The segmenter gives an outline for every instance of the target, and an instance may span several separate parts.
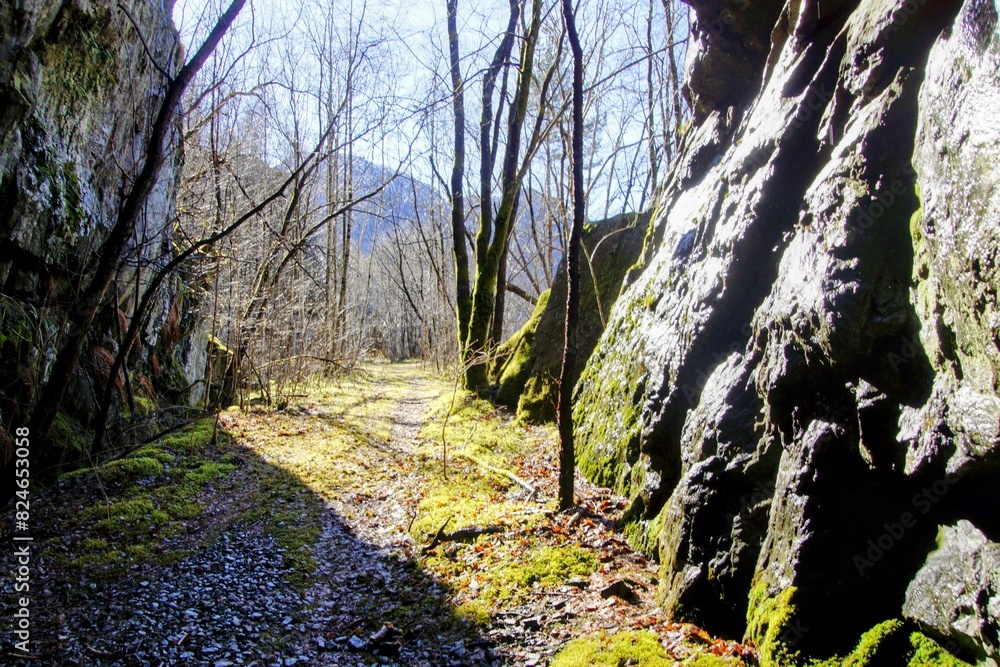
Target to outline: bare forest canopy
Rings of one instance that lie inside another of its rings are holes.
[[[438,369],[463,367],[465,386],[485,395],[498,380],[489,371],[500,343],[521,327],[560,272],[573,206],[571,94],[573,59],[559,2],[391,4],[302,0],[263,3],[183,0],[166,7],[99,2],[83,7],[52,2],[4,13],[15,53],[2,83],[11,103],[4,119],[5,181],[11,214],[5,225],[4,341],[12,358],[3,409],[5,432],[25,422],[40,443],[40,476],[75,467],[92,455],[121,453],[156,430],[145,416],[160,407],[204,409],[252,399],[282,405],[309,376],[340,373],[370,355],[430,360]],[[587,216],[597,219],[648,207],[678,147],[688,113],[680,82],[689,26],[686,5],[650,0],[627,3],[582,2],[576,8],[583,76],[582,180]]]
[[[210,287],[199,305],[214,337],[240,358],[240,372],[256,384],[292,380],[375,352],[393,359],[421,356],[442,366],[486,354],[526,320],[539,296],[551,286],[562,255],[571,207],[569,53],[558,3],[455,3],[455,72],[451,65],[446,3],[369,4],[289,1],[261,6],[245,14],[187,94],[184,120],[184,170],[178,193],[178,230],[185,239],[202,238],[230,224],[300,168],[285,196],[197,257],[187,269]],[[598,218],[646,207],[678,143],[678,126],[687,117],[678,82],[687,29],[687,9],[659,1],[582,4],[580,21],[587,50],[586,166],[589,216]],[[210,22],[212,6],[190,1],[174,7],[183,38],[195,44]],[[474,344],[456,330],[456,309],[478,289],[477,299],[492,306],[475,324],[482,330]],[[460,122],[465,166],[455,181],[456,123]],[[473,284],[463,287],[455,264],[467,262]],[[469,260],[455,260],[456,229]],[[453,226],[455,195],[461,198],[461,224]],[[496,242],[495,258],[487,259],[482,243]],[[455,115],[455,99],[463,100],[462,118]],[[493,284],[475,285],[475,280],[493,276]]]

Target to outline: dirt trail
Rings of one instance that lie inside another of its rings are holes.
[[[448,425],[450,446],[473,456],[450,458],[448,479],[441,477],[441,411],[451,387],[413,365],[372,365],[364,375],[337,384],[312,387],[306,398],[282,411],[225,412],[218,421],[226,436],[211,444],[211,422],[197,424],[112,464],[67,479],[38,503],[37,518],[42,533],[35,588],[43,602],[36,619],[36,665],[400,665],[454,667],[478,665],[542,665],[569,639],[597,631],[650,629],[672,658],[665,665],[691,653],[684,642],[695,630],[665,623],[654,604],[655,567],[630,549],[611,521],[625,501],[580,480],[578,509],[566,514],[554,513],[556,449],[552,429],[521,427],[486,404],[458,402]],[[509,469],[536,489],[531,495],[495,469]]]

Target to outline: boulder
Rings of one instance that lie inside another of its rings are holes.
[[[538,423],[555,420],[565,332],[566,279],[564,262],[560,262],[551,289],[547,292],[544,304],[541,298],[528,323],[501,348],[501,357],[505,359],[502,368],[495,372],[499,379],[498,401],[517,411],[518,418],[523,422]],[[649,215],[624,214],[601,221],[586,224],[582,237],[585,250],[581,259],[581,289],[577,375],[581,370],[603,331],[610,311],[621,290],[627,274],[640,257],[649,222]]]

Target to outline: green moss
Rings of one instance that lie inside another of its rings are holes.
[[[730,656],[719,656],[712,654],[700,653],[689,657],[680,663],[682,667],[743,667],[744,663],[738,658]]]
[[[157,408],[156,402],[144,396],[135,396],[134,399],[136,416],[145,416],[154,413]]]
[[[619,322],[604,343],[607,353],[597,359],[592,358],[578,384],[573,409],[577,448],[577,463],[582,473],[595,483],[610,488],[623,495],[634,496],[638,488],[634,489],[629,472],[639,458],[639,439],[641,428],[642,395],[644,372],[643,365],[619,348],[621,339],[626,335],[627,322]]]
[[[235,465],[224,463],[220,463],[213,461],[202,461],[198,463],[197,467],[187,470],[183,474],[183,482],[186,484],[192,484],[200,487],[211,480],[224,476],[235,469]]]
[[[212,443],[216,432],[215,427],[215,419],[210,417],[197,420],[187,425],[179,431],[163,436],[160,441],[160,446],[165,450],[176,453],[185,454],[191,454],[203,449]]]
[[[910,636],[910,644],[913,650],[906,667],[972,667],[970,664],[951,655],[931,639],[919,632],[913,632]]]
[[[83,535],[81,541],[56,557],[58,564],[67,569],[84,569],[88,577],[99,579],[113,579],[129,568],[142,563],[170,564],[186,554],[178,546],[168,546],[174,538],[186,532],[185,523],[203,516],[204,506],[197,498],[207,484],[225,476],[235,469],[235,464],[204,458],[213,420],[209,419],[190,425],[170,443],[176,452],[171,453],[154,444],[146,445],[125,457],[67,476],[77,477],[85,488],[92,484],[91,497],[98,495],[95,480],[100,479],[111,498],[80,509],[76,505],[65,508],[61,522],[62,530]]]
[[[769,596],[767,584],[759,580],[751,589],[748,608],[746,638],[755,643],[761,654],[760,667],[785,667],[798,664],[800,656],[788,645],[786,635],[796,611],[794,600],[796,592],[795,587],[788,587],[775,596]]]
[[[489,605],[478,599],[474,599],[465,602],[457,606],[454,611],[455,615],[477,626],[485,626],[489,624],[491,617]]]
[[[132,456],[125,458],[119,459],[103,464],[94,470],[103,482],[122,484],[133,484],[141,480],[158,476],[164,474],[164,466],[162,462],[154,458],[138,456]]]
[[[550,667],[622,667],[626,665],[637,667],[668,667],[676,663],[668,655],[655,634],[648,631],[627,631],[614,634],[603,632],[593,635],[572,640],[561,649],[550,663]]]
[[[59,412],[55,417],[50,430],[50,438],[53,444],[60,449],[67,455],[74,455],[76,459],[89,448],[89,442],[85,435],[83,428],[77,420]]]
[[[890,620],[877,625],[862,636],[856,648],[843,662],[844,667],[867,667],[880,653],[885,651],[888,640],[897,635],[903,630],[903,623],[898,620]]]
[[[151,458],[163,463],[171,463],[175,458],[173,455],[156,446],[150,445],[146,445],[129,454],[128,457],[147,458]]]
[[[600,222],[588,224],[582,240],[583,252],[580,280],[580,314],[577,362],[573,371],[579,377],[604,330],[613,305],[620,295],[625,275],[641,249],[642,235],[648,225],[649,215],[623,214]],[[503,394],[503,403],[511,407],[517,404],[518,418],[522,423],[541,423],[555,421],[558,398],[558,378],[561,372],[563,354],[566,287],[565,277],[561,272],[553,285],[547,307],[541,314],[537,309],[533,317],[539,317],[531,348],[520,362],[517,389],[521,396]]]
[[[517,418],[520,423],[533,424],[552,422],[556,420],[558,396],[558,380],[547,371],[543,370],[542,372],[529,378],[525,384],[517,405]]]
[[[117,23],[108,15],[92,16],[70,4],[61,14],[58,22],[48,34],[49,40],[42,53],[45,67],[43,71],[44,86],[60,105],[72,113],[81,101],[96,95],[117,79],[117,64],[115,54],[111,47],[113,37],[112,28]]]
[[[598,561],[595,555],[590,551],[574,545],[565,546],[544,546],[532,551],[525,566],[508,568],[509,580],[521,587],[530,587],[536,583],[544,587],[558,586],[570,578],[588,576],[596,569]]]
[[[901,640],[905,641],[904,623],[896,618],[879,624],[870,630],[863,634],[855,649],[846,657],[838,657],[817,661],[811,661],[808,667],[869,667],[874,664],[886,664],[899,663],[899,658],[905,651],[898,646]]]
[[[156,508],[148,494],[137,497],[117,500],[107,505],[99,504],[84,510],[83,517],[87,520],[96,520],[93,526],[94,530],[103,535],[124,538],[128,541],[167,523],[169,516],[164,512]]]
[[[106,540],[98,538],[86,538],[81,543],[81,549],[86,553],[91,553],[101,551],[105,551],[110,547]]]
[[[417,518],[410,527],[410,534],[416,543],[427,543],[447,521],[447,531],[452,531],[476,525],[488,525],[497,519],[503,511],[496,490],[490,486],[485,479],[469,480],[439,486],[429,491],[417,506]]]
[[[261,489],[255,495],[251,505],[255,508],[244,515],[243,520],[253,523],[260,521],[264,523],[268,532],[282,550],[284,562],[292,571],[288,579],[303,591],[310,584],[310,577],[317,567],[312,548],[321,536],[322,515],[325,509],[291,471],[268,467],[259,481]]]
[[[550,290],[546,290],[540,296],[530,317],[525,324],[500,347],[497,356],[499,362],[492,372],[499,385],[497,399],[499,403],[513,409],[517,408],[519,398],[531,373],[531,352],[534,341],[536,329],[549,300]]]
[[[432,444],[434,451],[439,452],[443,435],[452,451],[461,446],[465,447],[465,453],[477,456],[491,463],[499,463],[498,454],[517,450],[522,444],[524,433],[509,420],[505,419],[491,403],[460,390],[456,395],[446,394],[432,403],[428,422],[419,435]]]
[[[927,246],[927,239],[924,233],[923,224],[923,201],[919,187],[915,185],[914,193],[918,203],[918,207],[911,216],[909,226],[910,235],[913,245],[914,256],[913,265],[914,277],[919,280],[924,280],[929,276],[930,250]]]
[[[172,498],[162,500],[162,506],[165,512],[174,520],[187,520],[194,519],[200,516],[204,510],[204,506],[200,503],[182,498]]]

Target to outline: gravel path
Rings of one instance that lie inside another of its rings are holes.
[[[111,486],[103,501],[92,474],[66,480],[32,505],[39,517],[38,556],[32,580],[35,609],[32,647],[39,657],[17,665],[198,666],[282,666],[533,667],[544,664],[567,640],[597,631],[654,626],[675,656],[685,657],[681,643],[688,630],[662,622],[652,595],[655,567],[630,549],[609,518],[621,512],[626,501],[579,480],[576,512],[555,515],[538,499],[506,516],[512,534],[486,536],[481,544],[451,544],[426,558],[409,533],[420,500],[441,486],[436,434],[421,433],[430,405],[450,388],[411,365],[385,365],[342,385],[320,387],[303,402],[279,412],[224,413],[218,421],[233,438],[221,438],[218,446],[193,447],[155,476],[133,480],[133,486]],[[495,605],[477,626],[460,617],[477,598],[480,582],[467,575],[501,553],[516,558],[544,546],[575,545],[596,555],[599,565],[591,576],[521,593],[514,603]],[[86,544],[107,542],[117,549],[133,548],[125,529],[95,527],[94,509],[111,508],[134,495],[167,492],[189,472],[224,465],[228,472],[199,487],[195,514],[143,527],[143,519],[130,518],[132,531],[146,540],[141,546],[163,555],[120,563],[117,570],[67,565],[67,556],[102,558]],[[501,414],[496,437],[527,437],[539,447],[516,455],[508,464],[532,481],[544,499],[555,495],[554,443],[531,429],[513,430]],[[615,582],[627,581],[638,599],[626,602],[604,593]],[[0,665],[5,665],[13,647],[7,638],[0,646]],[[449,468],[462,480],[461,463],[454,459]]]
[[[319,539],[311,549],[316,567],[304,592],[293,584],[285,553],[260,522],[234,521],[222,527],[209,542],[199,544],[196,552],[171,566],[156,567],[110,583],[60,580],[59,572],[39,573],[45,628],[56,635],[34,645],[44,647],[43,658],[18,663],[26,665],[190,665],[222,667],[233,665],[400,665],[458,667],[502,664],[488,643],[450,615],[445,589],[414,568],[408,557],[409,535],[395,528],[410,521],[404,499],[417,491],[417,474],[401,460],[413,456],[424,412],[436,394],[431,383],[418,380],[409,385],[393,413],[390,440],[379,444],[386,458],[377,464],[400,471],[386,475],[391,486],[376,496],[363,498],[361,513],[357,497],[331,499],[321,513]],[[427,623],[408,628],[405,634],[382,622],[401,604],[424,605],[428,610]],[[348,506],[364,519],[347,522],[343,517]]]

